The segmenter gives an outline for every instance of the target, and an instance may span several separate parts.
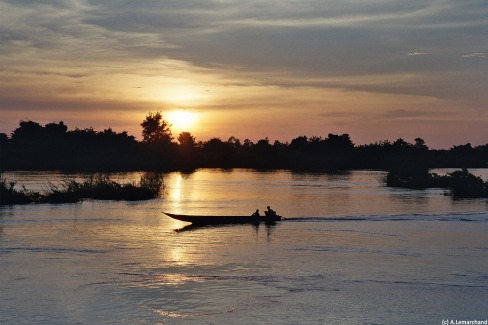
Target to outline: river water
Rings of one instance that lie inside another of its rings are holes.
[[[446,320],[486,320],[488,316],[488,200],[454,200],[438,189],[412,190],[386,188],[380,182],[385,173],[377,171],[354,171],[340,175],[239,170],[199,170],[191,174],[171,173],[164,175],[165,189],[160,199],[138,202],[100,201],[88,200],[77,204],[0,206],[0,323],[11,324],[441,324]],[[162,212],[226,215],[251,213],[257,208],[264,210],[268,204],[287,219],[273,226],[242,225],[184,229],[187,224],[166,217]],[[54,173],[12,172],[3,175],[31,189],[42,189],[71,175]],[[116,179],[136,180],[141,173],[115,174]],[[487,178],[488,170],[474,171]]]

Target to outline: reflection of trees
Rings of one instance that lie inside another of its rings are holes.
[[[470,144],[455,146],[448,150],[430,150],[422,138],[416,138],[413,144],[400,138],[392,142],[387,140],[371,144],[355,146],[348,134],[309,137],[305,136],[296,137],[289,142],[271,141],[267,138],[259,140],[255,143],[248,139],[242,141],[232,136],[225,142],[216,137],[204,142],[198,142],[190,132],[182,132],[174,141],[169,124],[159,112],[148,114],[141,124],[143,141],[139,141],[125,132],[116,132],[109,128],[102,131],[96,131],[92,128],[69,130],[63,122],[47,124],[43,126],[34,121],[22,121],[10,136],[0,133],[0,168],[8,169],[83,170],[110,171],[137,170],[190,170],[203,167],[228,168],[285,169],[300,171],[330,171],[360,169],[380,169],[389,170],[400,167],[406,163],[432,168],[449,167],[486,167],[488,163],[488,145],[474,147]]]

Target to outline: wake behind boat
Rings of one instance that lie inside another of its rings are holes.
[[[209,225],[232,224],[251,224],[264,222],[267,223],[273,223],[282,220],[282,217],[278,215],[264,216],[226,216],[192,215],[187,215],[175,214],[164,212],[163,213],[172,218],[181,221],[190,222],[194,225]]]

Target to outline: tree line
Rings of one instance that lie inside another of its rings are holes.
[[[255,143],[248,139],[242,141],[232,136],[228,139],[213,138],[207,141],[197,141],[190,132],[182,132],[175,138],[171,131],[171,125],[165,120],[160,112],[149,113],[141,124],[143,140],[139,141],[127,132],[116,132],[109,128],[99,132],[91,128],[70,130],[62,121],[42,125],[33,121],[20,121],[19,126],[9,135],[0,132],[0,170],[51,170],[74,171],[121,171],[144,170],[166,171],[175,170],[189,171],[199,168],[243,168],[266,169],[288,169],[302,171],[331,171],[361,169],[377,169],[388,170],[412,166],[423,166],[427,168],[453,167],[458,168],[477,168],[488,167],[488,144],[474,147],[470,144],[460,145],[444,150],[429,149],[422,138],[417,138],[413,144],[400,138],[392,142],[387,140],[365,145],[355,145],[348,134],[329,134],[325,137],[317,136],[299,136],[288,142],[275,141],[271,143],[268,138],[259,140]]]

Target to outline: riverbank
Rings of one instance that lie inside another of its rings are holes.
[[[111,179],[108,174],[92,174],[81,181],[77,181],[73,179],[65,179],[61,182],[53,183],[47,182],[45,192],[29,190],[22,186],[19,190],[15,181],[10,181],[6,179],[0,179],[0,204],[5,205],[37,203],[69,203],[78,202],[84,199],[111,200],[123,200],[132,201],[152,199],[159,197],[164,185],[161,176],[152,177],[142,176],[138,182],[120,183]]]

